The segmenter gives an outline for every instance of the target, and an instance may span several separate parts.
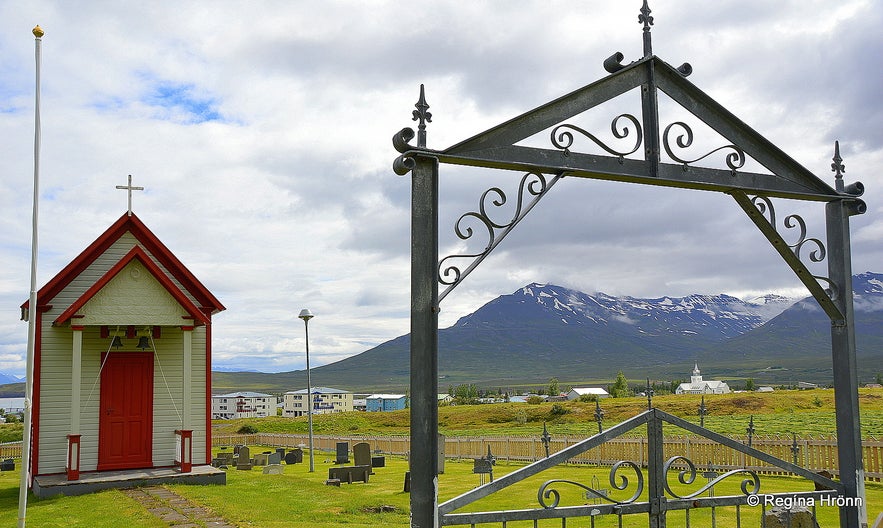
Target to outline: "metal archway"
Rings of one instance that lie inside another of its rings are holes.
[[[444,150],[433,150],[426,147],[426,123],[431,121],[422,85],[413,119],[418,122],[417,145],[410,145],[416,131],[406,127],[393,137],[394,148],[401,154],[394,162],[395,173],[412,177],[411,240],[411,526],[423,528],[439,525],[437,464],[438,440],[438,316],[440,300],[458,285],[500,242],[563,176],[722,192],[731,195],[787,263],[830,318],[840,478],[844,495],[863,504],[864,482],[858,400],[849,218],[866,211],[861,183],[845,185],[839,146],[835,146],[832,168],[836,185],[832,188],[685,79],[693,69],[686,63],[676,69],[652,54],[650,30],[653,21],[645,0],[639,20],[643,25],[644,57],[624,66],[622,54],[616,53],[604,63],[608,76]],[[517,210],[511,221],[503,224],[491,220],[484,210],[466,213],[486,225],[490,239],[484,250],[475,254],[449,256],[438,260],[438,197],[439,165],[446,163],[526,172],[520,183]],[[610,125],[616,138],[635,138],[630,150],[615,150],[592,134],[566,120],[636,88],[641,90],[641,115],[621,114]],[[662,92],[730,142],[697,159],[682,159],[678,153],[693,142],[693,131],[681,121],[660,125],[657,96]],[[799,228],[798,242],[790,244],[779,234],[773,197],[825,203],[826,243],[808,236],[802,218],[792,214],[784,219],[784,228]],[[867,520],[863,506],[848,506],[841,508],[841,528],[858,528]],[[801,259],[801,249],[815,263],[827,258],[828,277],[814,276]],[[550,129],[549,148],[521,146],[518,142]],[[608,154],[602,155],[579,152],[573,148],[577,140],[592,142]],[[727,169],[702,167],[695,163],[712,155],[723,156]],[[742,171],[747,156],[767,169],[770,174]],[[649,517],[651,526],[664,526],[664,512]],[[439,295],[439,284],[447,288]]]

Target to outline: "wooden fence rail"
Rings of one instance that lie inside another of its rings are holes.
[[[754,436],[752,443],[753,448],[813,471],[828,471],[837,476],[839,470],[837,460],[836,437],[815,437],[797,438],[795,455],[793,436]],[[545,449],[539,437],[483,437],[447,437],[444,441],[444,455],[450,459],[472,459],[486,456],[488,449],[499,460],[522,462],[533,462],[545,456]],[[719,470],[746,468],[762,473],[783,473],[779,469],[705,438],[693,436],[669,436],[664,439],[666,456],[684,456],[702,468],[712,465]],[[613,439],[570,460],[572,464],[610,465],[622,460],[628,460],[646,466],[647,454],[647,441],[641,437],[624,437]],[[409,436],[370,436],[314,435],[314,446],[317,450],[333,452],[338,442],[368,442],[373,450],[389,454],[407,456],[411,449]],[[307,435],[258,433],[247,435],[214,435],[213,444],[217,447],[239,444],[281,447],[305,447],[309,441]],[[862,442],[866,480],[883,481],[883,440],[867,439]],[[582,436],[560,436],[551,438],[549,446],[550,454],[559,451],[584,439]]]

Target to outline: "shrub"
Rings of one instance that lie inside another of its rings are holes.
[[[562,405],[558,403],[554,403],[551,408],[550,413],[551,416],[561,416],[566,414],[570,411]]]
[[[255,434],[259,431],[258,430],[256,426],[250,424],[247,424],[242,426],[237,430],[238,435],[239,434]]]
[[[539,404],[544,402],[545,401],[542,397],[538,396],[531,396],[526,399],[526,403],[531,404]]]

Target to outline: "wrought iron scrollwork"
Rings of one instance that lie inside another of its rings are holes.
[[[544,508],[549,509],[556,508],[560,503],[560,492],[550,486],[557,484],[566,484],[575,486],[585,489],[587,495],[619,505],[634,503],[642,494],[644,487],[644,478],[641,469],[636,463],[629,461],[619,461],[611,467],[609,475],[609,482],[612,488],[621,491],[627,490],[630,486],[630,480],[625,474],[617,474],[621,468],[626,467],[634,471],[635,475],[635,491],[631,496],[622,500],[611,498],[608,494],[581,483],[562,479],[555,479],[547,481],[539,488],[537,496],[539,504]],[[553,502],[546,502],[551,498]]]
[[[452,254],[440,260],[438,270],[438,282],[449,287],[439,297],[439,302],[483,260],[530,210],[561,176],[557,175],[549,183],[543,174],[536,172],[528,172],[521,178],[515,209],[510,219],[503,221],[493,220],[490,211],[504,207],[508,201],[506,193],[498,187],[493,187],[485,191],[480,198],[478,211],[471,211],[462,215],[455,224],[454,229],[458,238],[467,241],[475,235],[475,230],[469,223],[476,223],[479,230],[487,232],[486,244],[481,251],[474,253]],[[461,259],[475,259],[464,270],[455,262]],[[532,200],[526,203],[525,199],[533,196]]]
[[[741,475],[745,477],[740,484],[740,489],[744,495],[753,495],[758,493],[760,489],[760,479],[756,472],[744,468],[729,471],[721,474],[709,481],[706,485],[695,491],[686,495],[681,495],[674,492],[671,488],[667,478],[663,480],[665,490],[670,496],[680,499],[688,499],[700,496],[714,486],[726,479],[735,475]],[[695,480],[697,473],[696,468],[692,461],[683,456],[676,456],[667,460],[663,467],[663,475],[667,475],[674,464],[681,463],[686,465],[686,469],[680,470],[678,474],[678,483],[685,485],[691,485]]]
[[[415,132],[412,128],[406,127],[395,134],[392,139],[393,145],[396,150],[403,154],[413,148],[409,143],[415,136]],[[413,158],[400,155],[394,160],[393,169],[396,174],[403,176],[412,170],[415,166],[415,162]]]
[[[827,254],[825,245],[819,238],[808,237],[806,224],[803,218],[797,214],[792,214],[784,217],[783,224],[786,229],[798,229],[797,241],[792,244],[785,242],[799,260],[801,257],[801,251],[807,244],[812,247],[808,257],[811,262],[818,263],[824,261]],[[767,220],[773,228],[778,229],[775,209],[771,200],[767,197],[758,195],[751,198],[751,202]],[[827,284],[827,289],[832,300],[838,298],[838,293],[836,287],[832,281],[826,277],[813,275],[814,278]]]
[[[670,124],[665,128],[663,135],[663,146],[666,152],[671,159],[682,164],[685,171],[689,165],[708,157],[717,152],[722,151],[729,151],[726,156],[725,160],[726,164],[734,175],[745,164],[746,156],[743,150],[737,146],[732,144],[721,146],[697,158],[690,160],[684,159],[676,155],[673,150],[669,136],[672,128],[676,126],[683,129],[683,133],[677,136],[675,140],[676,146],[680,149],[685,149],[690,147],[693,142],[693,131],[686,123],[678,121]]]
[[[624,157],[637,151],[642,143],[643,133],[639,121],[633,116],[629,114],[621,114],[611,121],[611,131],[616,139],[625,139],[631,135],[632,129],[629,124],[634,127],[635,135],[635,145],[628,151],[619,151],[610,147],[593,134],[577,126],[569,124],[560,124],[551,131],[551,143],[557,148],[563,150],[564,155],[568,156],[574,141],[574,135],[571,130],[577,132],[589,139],[608,153],[619,156],[621,163]],[[622,119],[629,121],[629,123],[621,124]]]

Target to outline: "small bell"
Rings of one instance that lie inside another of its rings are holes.
[[[122,342],[120,337],[118,336],[114,336],[111,345],[112,348],[116,348],[118,349],[122,347]]]
[[[138,341],[137,348],[141,349],[143,351],[149,348],[151,348],[151,346],[149,342],[149,337],[145,336],[141,336]]]

